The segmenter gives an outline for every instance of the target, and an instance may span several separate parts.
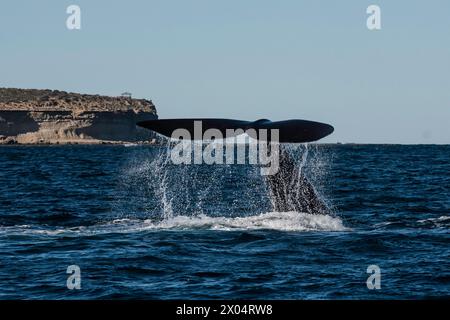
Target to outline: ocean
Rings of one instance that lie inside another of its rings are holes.
[[[331,211],[327,216],[295,212],[274,212],[264,179],[256,165],[175,165],[168,161],[166,146],[5,146],[0,148],[0,299],[403,299],[450,298],[450,145],[324,145],[318,144],[289,147],[301,162],[302,168]],[[375,274],[378,282],[371,282]]]

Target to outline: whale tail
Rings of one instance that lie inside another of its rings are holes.
[[[178,129],[183,129],[190,133],[192,140],[201,139],[206,130],[213,129],[220,131],[223,137],[227,137],[227,130],[235,131],[239,129],[246,131],[250,129],[257,130],[256,135],[261,130],[278,130],[278,142],[283,143],[303,143],[316,141],[325,137],[332,133],[334,129],[331,125],[314,121],[294,119],[274,122],[266,119],[262,119],[252,122],[232,119],[205,118],[189,119],[163,119],[142,121],[137,123],[138,126],[151,130],[170,138],[174,131]],[[258,136],[256,138],[260,140],[270,138],[270,136]],[[199,134],[198,138],[196,135],[197,130]]]

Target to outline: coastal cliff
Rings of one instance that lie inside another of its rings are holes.
[[[156,119],[157,115],[156,108],[150,100],[140,99],[132,99],[128,97],[113,97],[72,93],[54,90],[19,89],[9,88],[0,88],[0,144],[53,144],[78,143],[83,144],[141,142],[148,142],[154,135],[149,131],[136,126],[136,122],[145,120]]]

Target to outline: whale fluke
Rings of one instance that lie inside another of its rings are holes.
[[[241,129],[245,131],[249,129],[256,129],[254,130],[264,129],[268,130],[273,129],[279,129],[279,143],[303,143],[316,141],[323,138],[332,133],[334,129],[331,125],[323,123],[305,120],[294,119],[290,120],[272,122],[266,119],[261,119],[253,122],[240,120],[211,118],[192,118],[188,119],[163,119],[143,121],[137,123],[138,126],[154,131],[170,138],[172,134],[176,129],[184,129],[188,131],[194,139],[194,123],[200,120],[202,129],[201,138],[204,132],[209,129],[217,129],[222,133],[223,137],[227,136],[226,129],[236,130]],[[255,137],[261,140],[264,137]]]

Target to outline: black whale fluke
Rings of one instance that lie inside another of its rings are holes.
[[[171,137],[173,132],[177,129],[186,129],[194,140],[194,121],[201,121],[202,127],[202,136],[205,131],[209,129],[216,129],[220,131],[225,138],[227,129],[235,130],[240,129],[244,130],[253,129],[257,131],[260,129],[279,129],[279,142],[284,143],[302,143],[315,141],[324,138],[333,132],[334,128],[330,125],[318,122],[297,119],[273,122],[269,120],[263,119],[252,122],[232,119],[190,118],[192,119],[165,119],[142,121],[137,123],[138,126],[151,130],[168,137]],[[262,141],[263,137],[257,137]]]

